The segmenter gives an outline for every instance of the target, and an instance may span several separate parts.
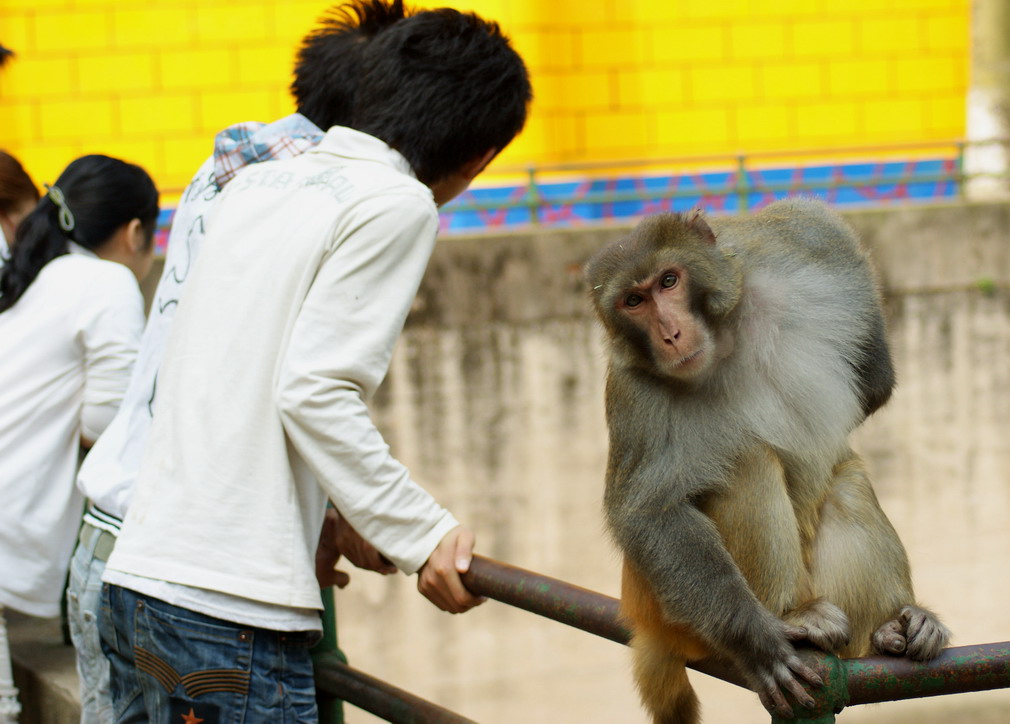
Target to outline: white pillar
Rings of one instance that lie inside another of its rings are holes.
[[[1010,138],[1010,3],[1005,0],[973,0],[971,24],[971,74],[967,102],[967,141],[974,142]],[[1005,174],[1010,168],[1010,147],[1000,143],[986,143],[982,145],[970,145],[966,148],[964,169],[967,174]],[[975,200],[1010,198],[1010,182],[1003,178],[981,177],[969,180],[966,188],[968,197]]]

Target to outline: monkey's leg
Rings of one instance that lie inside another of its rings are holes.
[[[789,493],[782,461],[772,449],[762,446],[753,449],[739,459],[729,491],[707,503],[704,509],[713,519],[723,537],[725,545],[759,600],[788,624],[806,629],[805,638],[826,651],[837,651],[849,638],[848,620],[841,610],[820,599],[813,600],[812,585],[804,560],[802,526],[796,516],[796,505]]]
[[[689,682],[685,667],[687,661],[703,658],[709,653],[703,643],[685,627],[677,626],[666,621],[649,584],[626,560],[623,566],[621,612],[633,630],[631,645],[634,666],[633,673],[643,703],[653,717],[654,724],[696,724],[700,721],[699,702]]]
[[[735,466],[727,491],[705,501],[701,508],[714,522],[722,537],[725,546],[758,599],[775,615],[780,616],[798,604],[802,595],[809,587],[798,524],[786,484],[782,463],[773,450],[765,446],[758,446],[742,455]]]
[[[852,629],[851,641],[839,653],[845,657],[864,656],[875,650],[899,655],[906,650],[911,657],[923,660],[935,657],[949,640],[949,632],[932,613],[913,605],[914,597],[906,552],[894,529],[879,505],[861,459],[853,453],[835,467],[832,488],[822,508],[821,519],[811,551],[810,565],[815,592],[840,607],[849,617]]]

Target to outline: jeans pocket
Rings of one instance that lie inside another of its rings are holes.
[[[179,711],[188,714],[187,707],[199,718],[201,710],[221,721],[241,721],[250,690],[254,632],[249,629],[243,629],[155,600],[138,601],[134,647],[135,665],[141,676],[148,708],[160,711]]]

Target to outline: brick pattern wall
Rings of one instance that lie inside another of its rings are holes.
[[[760,150],[877,144],[952,138],[963,134],[969,63],[969,0],[640,0],[634,2],[527,3],[528,16],[516,15],[510,26],[535,72],[538,101],[528,137],[520,140],[512,156],[562,161],[603,158],[671,156]]]
[[[462,0],[443,3],[500,20],[531,68],[537,98],[525,133],[498,159],[498,165],[906,142],[951,138],[963,134],[969,51],[969,0]],[[296,44],[330,4],[319,0],[4,0],[0,6],[0,41],[19,55],[0,76],[0,145],[19,156],[38,181],[51,180],[73,157],[93,151],[116,155],[144,164],[164,189],[180,189],[208,152],[213,134],[224,125],[250,119],[269,120],[294,110],[287,88]]]
[[[139,162],[151,171],[162,189],[182,188],[210,150],[214,133],[225,125],[246,120],[271,120],[294,110],[287,90],[296,44],[329,4],[325,2],[254,2],[167,0],[5,0],[0,5],[0,42],[19,54],[0,76],[0,144],[19,156],[38,181],[53,179],[72,158],[87,152],[101,152]]]

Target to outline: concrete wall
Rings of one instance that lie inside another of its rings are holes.
[[[479,552],[613,595],[617,593],[619,562],[602,529],[600,507],[606,447],[602,402],[604,355],[580,279],[580,266],[596,248],[629,228],[619,227],[445,240],[438,246],[384,386],[373,405],[374,415],[395,452],[424,484],[477,533]],[[856,435],[856,444],[869,460],[881,501],[908,546],[921,599],[945,614],[959,645],[1010,639],[1005,561],[1010,557],[1010,351],[1010,209],[1002,204],[862,210],[846,214],[869,246],[887,293],[887,312],[901,382],[894,400]],[[464,617],[451,618],[434,610],[412,591],[411,583],[360,574],[338,598],[341,638],[353,664],[485,722],[643,721],[621,648],[492,602]],[[971,722],[998,721],[1010,698],[1000,692],[847,711],[845,720],[951,722],[952,711],[971,712]],[[698,676],[708,721],[766,722],[754,696]],[[992,291],[979,291],[978,281],[990,280]],[[349,721],[373,721],[356,712]]]

